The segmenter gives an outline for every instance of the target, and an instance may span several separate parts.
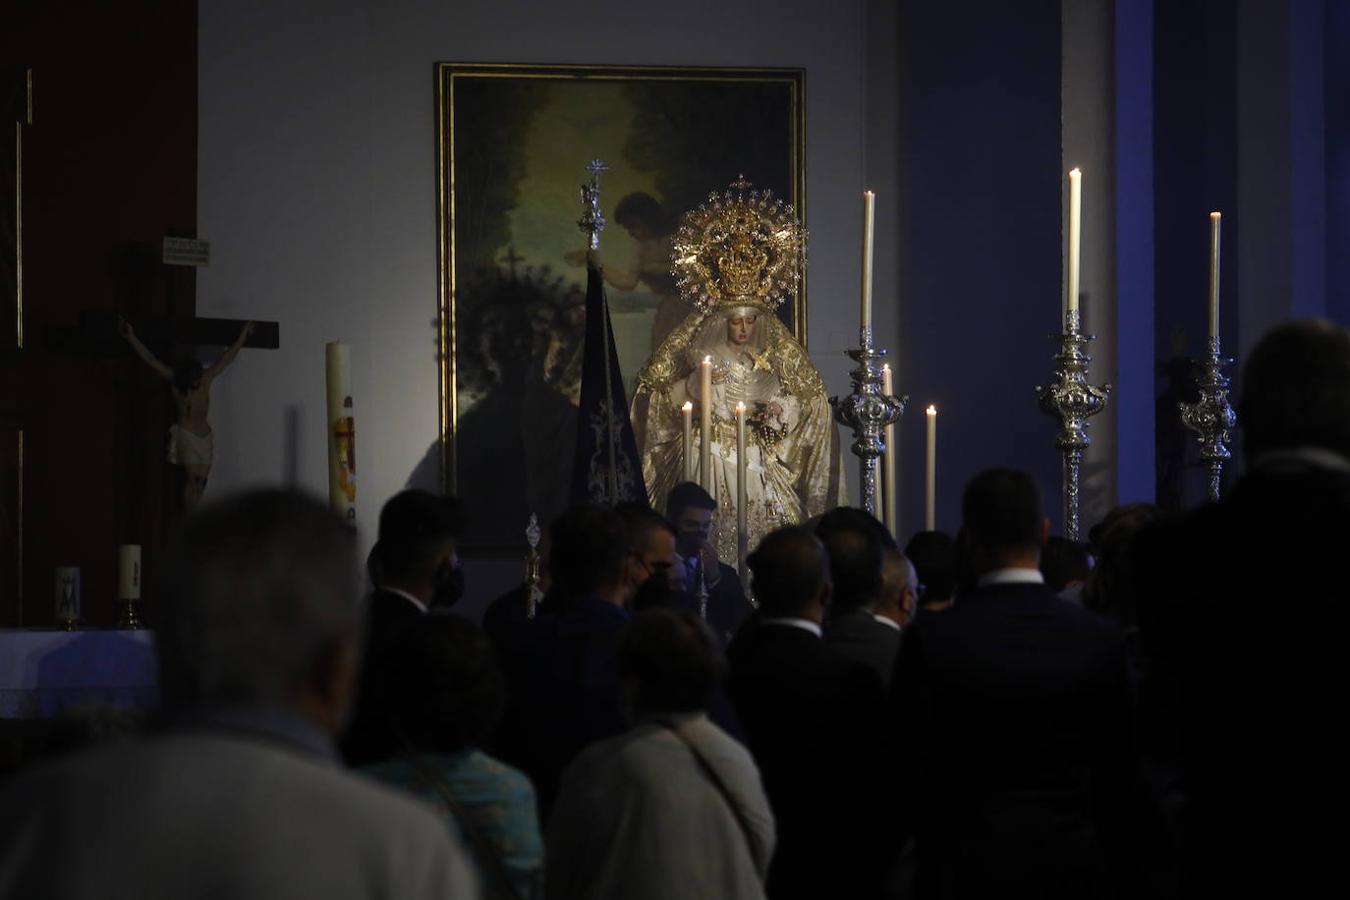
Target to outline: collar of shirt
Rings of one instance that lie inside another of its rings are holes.
[[[1017,567],[992,570],[979,577],[976,586],[981,587],[1009,584],[1044,584],[1044,579],[1039,570],[1035,569]]]
[[[380,587],[379,590],[400,596],[406,599],[416,607],[421,613],[428,613],[428,607],[417,597],[399,588],[385,585]]]
[[[872,616],[877,622],[892,628],[897,631],[901,631],[901,626],[891,618],[877,614],[873,614]]]
[[[1292,464],[1300,464],[1313,468],[1345,472],[1350,470],[1350,461],[1340,454],[1328,449],[1312,446],[1304,446],[1271,451],[1257,457],[1253,463],[1253,468],[1259,469],[1287,467]]]
[[[337,765],[341,763],[331,737],[312,724],[285,710],[266,706],[222,705],[191,710],[171,716],[168,721],[169,728],[193,731],[220,731],[233,732],[277,742]]]
[[[777,625],[798,628],[812,633],[818,638],[822,637],[822,630],[819,624],[808,619],[793,617],[767,617],[760,620],[760,625]]]

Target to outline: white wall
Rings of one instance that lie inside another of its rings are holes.
[[[290,479],[312,492],[325,492],[323,343],[340,339],[352,344],[360,527],[368,543],[382,502],[400,489],[438,435],[438,390],[434,321],[437,309],[433,64],[440,61],[771,66],[806,68],[809,347],[833,394],[848,392],[846,346],[855,343],[863,178],[865,49],[862,0],[822,3],[805,0],[696,0],[677,5],[649,0],[598,0],[586,3],[327,0],[307,3],[270,0],[200,0],[199,234],[212,242],[213,264],[199,273],[199,314],[278,320],[282,329],[280,352],[248,352],[217,388],[213,413],[218,455],[210,493]],[[894,297],[893,287],[878,281],[877,297]]]

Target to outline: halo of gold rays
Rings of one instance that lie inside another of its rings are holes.
[[[793,296],[799,287],[805,251],[806,232],[792,205],[774,197],[771,190],[755,190],[742,175],[723,192],[713,192],[705,203],[682,216],[672,244],[672,271],[683,298],[704,313],[722,307],[751,304],[775,309]]]

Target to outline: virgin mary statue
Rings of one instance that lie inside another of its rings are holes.
[[[804,232],[791,207],[741,180],[683,217],[672,246],[672,268],[682,295],[695,309],[667,336],[638,375],[633,406],[633,420],[645,480],[653,507],[663,509],[669,489],[686,478],[683,404],[692,401],[693,438],[689,471],[719,502],[711,539],[722,559],[737,559],[737,470],[735,408],[744,402],[747,412],[747,547],[753,549],[766,533],[783,525],[799,523],[844,502],[840,442],[820,375],[805,352],[773,311],[796,292],[804,246]],[[703,436],[698,426],[703,402],[711,408],[711,464],[709,473],[698,472]],[[701,397],[700,363],[708,356],[712,359],[711,396]]]

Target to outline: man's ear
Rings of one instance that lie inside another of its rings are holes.
[[[359,659],[359,652],[356,638],[354,634],[332,638],[319,650],[314,662],[311,675],[311,692],[324,725],[336,733],[344,727],[353,703]]]

